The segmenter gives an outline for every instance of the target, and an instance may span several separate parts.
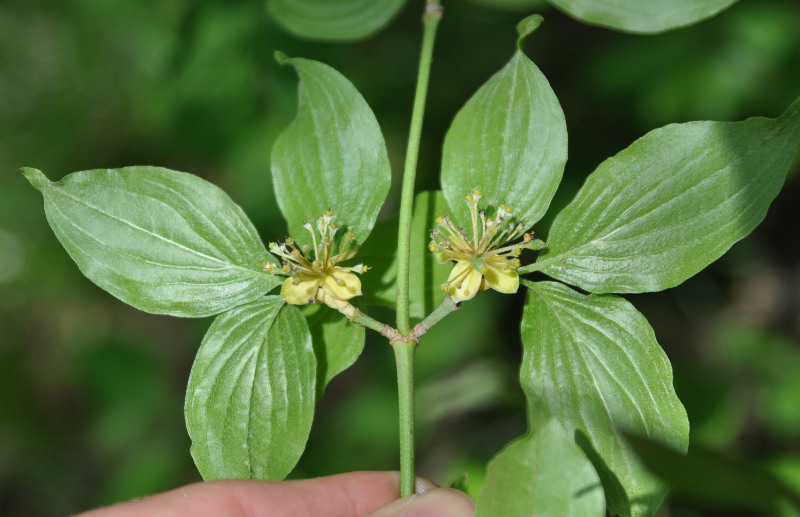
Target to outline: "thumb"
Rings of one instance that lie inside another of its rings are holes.
[[[471,498],[462,492],[453,489],[435,488],[421,494],[412,495],[395,501],[369,515],[368,517],[472,517],[475,510],[475,503]]]

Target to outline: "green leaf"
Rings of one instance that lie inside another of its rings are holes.
[[[452,268],[452,264],[439,264],[427,247],[430,240],[430,231],[435,225],[436,217],[448,211],[445,199],[440,190],[421,192],[415,197],[411,228],[410,256],[410,315],[414,318],[423,318],[432,312],[443,300],[446,294],[440,287],[447,279]],[[359,259],[370,266],[375,268],[362,277],[369,302],[394,308],[396,301],[396,257],[398,222],[396,218],[378,222],[382,229],[376,233],[359,254]]]
[[[524,350],[521,378],[522,388],[528,396],[543,400],[554,418],[560,421],[593,463],[602,481],[611,514],[626,517],[652,516],[658,508],[666,491],[666,486],[644,468],[628,445],[614,429],[618,427],[648,436],[682,451],[687,448],[689,427],[685,410],[673,390],[671,367],[645,318],[622,298],[610,295],[583,295],[561,284],[553,282],[526,283],[529,289],[522,320],[521,334]]]
[[[290,234],[300,242],[310,241],[308,231],[301,225],[306,221],[314,221],[328,209],[336,215],[338,224],[355,233],[357,242],[363,243],[371,231],[389,188],[391,172],[386,150],[380,128],[372,112],[354,86],[335,70],[319,62],[296,58],[285,60],[295,68],[300,78],[299,91],[299,110],[296,118],[277,138],[272,151],[272,173],[278,203],[289,224]]]
[[[476,517],[527,517],[535,515],[567,517],[605,517],[605,501],[599,477],[587,457],[573,441],[557,420],[550,418],[540,423],[525,436],[512,442],[490,461],[487,467],[487,476],[478,500]]]
[[[757,465],[731,460],[693,446],[688,455],[682,454],[649,439],[626,433],[625,438],[649,469],[670,483],[672,493],[684,500],[691,500],[696,505],[710,509],[716,509],[719,515],[747,512],[756,512],[760,515],[781,515],[779,509],[784,505],[790,506],[795,512],[800,512],[800,494],[765,472]]]
[[[120,169],[106,169],[75,172],[56,182],[51,182],[37,169],[22,169],[23,174],[44,196],[46,216],[55,234],[86,277],[124,302],[147,312],[189,317],[201,317],[216,314],[259,298],[278,284],[279,280],[263,271],[260,263],[269,256],[252,224],[240,208],[219,188],[193,175],[155,167],[128,167]]]
[[[657,33],[689,25],[713,16],[736,2],[738,0],[549,0],[549,2],[573,17],[588,24],[597,25],[632,33]]]
[[[453,217],[460,225],[468,227],[470,223],[469,212],[465,197],[473,188],[481,188],[485,200],[493,207],[503,204],[514,207],[514,217],[530,227],[545,214],[562,176],[567,157],[567,134],[564,116],[558,101],[547,80],[535,65],[522,52],[517,51],[505,67],[480,88],[458,113],[445,137],[442,164],[442,187]]]
[[[340,42],[354,41],[370,36],[384,27],[397,13],[407,0],[269,0],[267,4],[270,12],[283,27],[296,36],[313,40]]]
[[[762,221],[771,202],[780,190],[800,140],[800,100],[777,119],[753,118],[740,122],[694,122],[671,125],[652,131],[615,156],[605,161],[589,177],[572,202],[555,218],[548,240],[548,246],[535,265],[525,270],[540,270],[553,277],[595,293],[655,291],[678,285],[724,254],[733,244],[747,235]]]
[[[279,296],[268,296],[259,301],[236,308],[217,317],[209,329],[201,345],[191,371],[185,406],[186,426],[192,441],[191,453],[204,480],[236,478],[268,480],[281,480],[293,469],[305,447],[313,418],[315,399],[316,361],[307,324],[299,309],[285,304]]]
[[[317,384],[320,396],[324,388],[334,377],[353,364],[363,351],[365,339],[365,330],[363,326],[352,323],[340,313],[322,304],[310,304],[302,307],[302,311],[306,318],[311,332],[318,365]]]
[[[517,48],[521,51],[524,42],[527,38],[529,36],[543,23],[544,19],[541,15],[535,14],[525,18],[518,23],[516,27],[518,33]]]

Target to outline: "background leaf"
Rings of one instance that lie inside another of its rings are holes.
[[[267,4],[270,12],[285,29],[297,36],[313,40],[344,42],[357,40],[368,37],[382,28],[393,18],[404,4],[406,0],[269,0]]]
[[[565,119],[557,98],[543,74],[522,52],[517,51],[509,62],[480,88],[458,113],[446,135],[443,149],[441,183],[451,214],[460,225],[468,227],[470,219],[465,197],[473,188],[480,188],[488,205],[495,207],[502,203],[514,207],[514,217],[526,223],[530,227],[544,215],[561,179],[567,157],[567,136]]]
[[[558,214],[548,237],[548,245],[533,268],[594,293],[656,291],[677,285],[692,276],[725,253],[733,244],[747,235],[762,221],[770,204],[779,191],[800,142],[800,103],[799,99],[777,119],[753,118],[740,122],[694,122],[671,125],[652,131],[615,156],[603,162],[589,178],[571,203]]]
[[[521,334],[524,350],[520,381],[527,396],[540,398],[592,461],[602,481],[608,506],[613,515],[641,517],[654,515],[666,492],[666,486],[644,468],[628,445],[615,431],[616,427],[632,430],[683,451],[687,448],[689,427],[685,411],[673,389],[671,367],[645,318],[624,299],[614,296],[583,295],[555,282],[525,283],[529,288],[522,320]]]
[[[552,4],[577,19],[586,23],[603,26],[627,32],[638,33],[657,33],[689,25],[713,16],[738,0],[547,0]]]
[[[720,511],[724,514],[739,514],[743,512],[757,512],[761,515],[787,515],[778,511],[782,506],[791,507],[796,512],[800,512],[800,493],[761,470],[759,466],[731,460],[693,446],[689,454],[682,454],[644,437],[626,434],[625,438],[650,470],[670,483],[671,491],[678,497],[692,500],[699,506]]]
[[[356,89],[346,78],[330,67],[319,62],[297,58],[284,61],[295,68],[300,78],[298,115],[289,127],[276,139],[272,152],[272,173],[278,203],[289,225],[290,234],[301,243],[311,239],[302,225],[304,221],[314,221],[324,212],[330,210],[336,215],[338,224],[356,233],[356,242],[363,243],[373,227],[379,210],[388,192],[391,176],[389,161],[380,128],[372,112]]]
[[[570,517],[605,517],[605,500],[599,478],[591,463],[555,418],[542,419],[529,434],[513,441],[488,463],[487,477],[480,494],[475,517],[528,517],[536,515]]]
[[[207,332],[193,365],[186,396],[185,412],[187,429],[192,440],[191,453],[200,472],[205,480],[233,478],[271,480],[282,480],[294,467],[305,447],[313,418],[315,399],[316,361],[307,324],[298,308],[285,304],[279,296],[268,296],[261,300],[235,309],[217,317]]]
[[[201,317],[215,314],[260,297],[279,283],[274,276],[265,274],[260,264],[268,255],[254,227],[242,210],[219,188],[193,175],[156,167],[127,167],[76,172],[55,183],[51,182],[37,169],[22,169],[23,174],[44,196],[47,218],[56,236],[84,274],[99,286],[125,302],[147,312],[190,317]]]
[[[427,248],[430,238],[430,230],[435,227],[435,217],[448,212],[447,205],[441,191],[420,192],[415,198],[411,232],[410,285],[410,315],[414,318],[424,318],[441,303],[446,294],[441,288],[452,268],[452,264],[439,264]],[[398,222],[396,217],[378,222],[381,227],[359,254],[359,258],[374,269],[362,278],[370,302],[394,308],[396,303],[396,255]]]
[[[353,364],[363,351],[365,339],[365,327],[349,322],[346,317],[323,304],[310,304],[302,307],[302,311],[307,320],[312,337],[317,360],[317,383],[319,395],[321,395],[325,387],[334,377]]]

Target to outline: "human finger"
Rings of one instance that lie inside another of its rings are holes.
[[[399,475],[395,472],[355,472],[305,480],[278,482],[231,480],[197,483],[145,498],[84,513],[76,517],[137,517],[143,515],[158,517],[288,517],[311,515],[329,517],[363,517],[397,499],[399,488]]]
[[[452,489],[436,488],[421,494],[417,494],[401,499],[392,502],[369,515],[369,517],[473,517],[475,509],[475,503],[471,498],[462,492]]]

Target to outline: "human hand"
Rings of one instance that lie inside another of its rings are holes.
[[[354,472],[338,475],[305,480],[279,482],[232,480],[197,483],[141,499],[83,513],[77,517],[318,517],[471,517],[474,512],[474,503],[468,496],[455,490],[438,488],[431,482],[418,478],[415,495],[399,499],[399,475],[392,472]]]

